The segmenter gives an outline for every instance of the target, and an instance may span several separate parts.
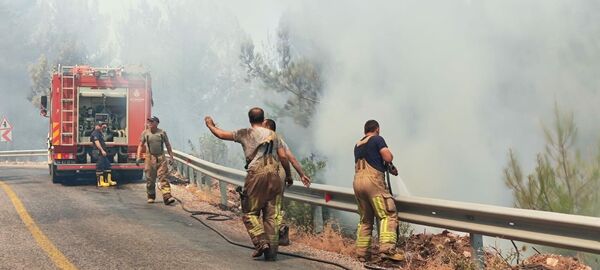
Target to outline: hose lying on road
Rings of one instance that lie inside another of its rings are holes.
[[[223,221],[230,220],[234,219],[230,216],[213,212],[205,211],[197,211],[188,209],[185,205],[182,200],[174,196],[172,197],[177,200],[181,206],[183,210],[191,214],[191,217],[197,220],[202,223],[202,224],[216,233],[229,243],[241,247],[243,247],[254,250],[255,247],[237,242],[232,240],[216,229],[212,226],[208,224],[201,218],[199,216],[205,215],[207,216],[206,220],[217,221]],[[287,252],[278,251],[278,254],[304,259],[312,261],[331,265],[339,267],[343,269],[350,270],[350,268],[337,263],[300,255]]]

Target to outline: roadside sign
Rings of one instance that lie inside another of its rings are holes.
[[[2,120],[0,123],[0,142],[11,142],[12,140],[12,130],[13,128],[5,117],[4,116]]]

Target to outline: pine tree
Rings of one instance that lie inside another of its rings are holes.
[[[537,161],[535,171],[524,177],[523,171],[514,151],[510,148],[508,156],[508,163],[504,170],[504,182],[513,192],[516,207],[521,208],[572,214],[591,216],[600,216],[600,201],[598,193],[600,189],[600,147],[594,157],[588,160],[582,158],[579,150],[575,148],[577,130],[573,113],[563,114],[555,104],[554,115],[554,124],[550,127],[544,126],[543,128],[546,145],[543,153],[537,153]],[[574,253],[589,264],[600,266],[600,256],[592,255],[581,253]],[[572,251],[561,250],[562,254],[574,255]]]
[[[274,49],[261,53],[255,52],[255,46],[250,40],[241,46],[240,60],[248,75],[247,80],[250,81],[254,79],[260,80],[266,89],[273,90],[278,93],[287,93],[287,101],[282,105],[271,102],[268,105],[275,116],[284,117],[290,117],[298,124],[304,127],[308,127],[316,109],[323,89],[321,75],[321,67],[317,62],[309,58],[292,54],[291,44],[289,34],[289,28],[284,24],[280,24],[277,36],[277,42]]]
[[[580,153],[574,146],[576,140],[577,130],[572,113],[562,114],[556,105],[554,112],[555,116],[552,128],[543,127],[546,144],[545,151],[537,155],[537,161],[535,171],[531,173],[525,178],[520,165],[513,150],[509,150],[509,160],[504,172],[504,179],[506,184],[513,192],[515,199],[515,206],[521,208],[591,216],[596,216],[600,215],[598,191],[600,184],[600,150],[596,154],[595,160],[583,160]]]

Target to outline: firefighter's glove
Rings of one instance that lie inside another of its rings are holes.
[[[136,159],[135,162],[136,166],[139,166],[141,161],[140,159]]]
[[[286,187],[289,187],[293,185],[293,181],[292,177],[289,177],[289,176],[285,178]]]

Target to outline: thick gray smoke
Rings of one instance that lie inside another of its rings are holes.
[[[154,81],[155,111],[178,148],[186,148],[187,139],[194,140],[207,131],[202,122],[203,115],[211,114],[224,129],[232,129],[248,125],[245,114],[250,107],[263,105],[265,100],[286,100],[281,95],[260,89],[260,84],[247,82],[238,58],[241,44],[250,38],[258,45],[271,42],[281,19],[289,26],[293,53],[318,61],[323,67],[323,96],[310,130],[302,130],[284,118],[279,125],[300,155],[316,150],[328,158],[328,168],[324,177],[328,184],[351,186],[353,170],[352,146],[361,137],[364,121],[375,118],[382,124],[382,133],[394,153],[402,178],[412,195],[509,205],[512,199],[501,178],[508,148],[513,147],[530,172],[536,154],[543,149],[542,122],[550,123],[554,101],[564,109],[574,111],[579,128],[580,145],[594,145],[598,140],[600,114],[597,109],[600,62],[600,5],[592,1],[565,2],[561,1],[382,1],[366,3],[362,1],[266,1],[255,3],[244,1],[78,1],[77,5],[65,0],[49,0],[14,3],[0,1],[3,38],[0,45],[5,52],[2,61],[0,114],[8,115],[17,123],[31,123],[30,129],[19,131],[25,146],[44,147],[46,123],[25,100],[28,85],[27,66],[44,53],[52,60],[60,57],[60,41],[73,39],[90,64],[103,65],[142,64],[150,69]],[[230,144],[239,153],[239,146]]]
[[[382,134],[395,154],[402,178],[413,195],[506,205],[511,205],[511,195],[504,186],[501,174],[509,147],[514,147],[530,172],[536,153],[543,150],[542,121],[550,124],[554,102],[575,113],[579,125],[581,144],[588,145],[597,143],[599,113],[597,104],[600,99],[598,91],[600,59],[600,26],[597,16],[600,6],[592,1],[569,2],[555,1],[389,1],[366,4],[360,1],[337,3],[320,1],[290,7],[285,16],[300,43],[318,47],[319,57],[328,60],[325,95],[314,128],[314,141],[330,162],[326,177],[328,183],[351,186],[353,170],[352,146],[362,135],[362,126],[367,119],[378,119],[382,126]]]

